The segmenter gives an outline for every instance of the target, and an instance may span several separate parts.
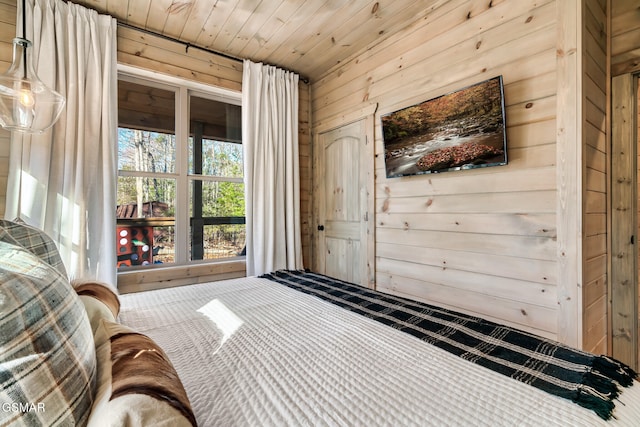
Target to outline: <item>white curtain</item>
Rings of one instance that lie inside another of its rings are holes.
[[[11,220],[18,218],[47,232],[58,245],[67,270],[72,277],[97,279],[116,285],[115,218],[117,171],[117,121],[116,20],[72,3],[66,3],[60,0],[28,0],[26,8],[26,35],[33,43],[33,57],[34,69],[42,81],[66,97],[66,106],[59,121],[49,130],[39,136],[13,132],[5,218]],[[18,34],[22,34],[22,11],[18,10]]]
[[[280,269],[302,269],[300,221],[298,139],[298,75],[275,67],[244,60],[242,91],[242,119],[246,212],[246,233],[247,275],[258,275]]]

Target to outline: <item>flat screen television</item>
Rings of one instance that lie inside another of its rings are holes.
[[[498,76],[464,88],[382,116],[382,125],[386,174],[387,178],[502,165],[507,164],[504,93],[502,76]]]

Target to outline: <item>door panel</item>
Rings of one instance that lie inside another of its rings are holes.
[[[373,268],[372,249],[373,241],[371,233],[373,226],[369,213],[373,204],[372,180],[373,176],[373,154],[366,127],[369,121],[365,119],[319,134],[317,139],[316,154],[316,165],[318,170],[316,174],[317,218],[318,224],[316,258],[316,269],[320,272],[344,280],[373,288]]]
[[[360,242],[357,240],[338,238],[333,238],[327,237],[325,240],[325,248],[326,252],[325,263],[325,274],[343,280],[354,283],[361,283],[360,276]]]

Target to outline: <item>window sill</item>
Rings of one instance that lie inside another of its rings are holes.
[[[207,263],[161,267],[118,272],[118,290],[120,294],[144,291],[221,280],[246,276],[246,261],[244,257],[231,260]]]

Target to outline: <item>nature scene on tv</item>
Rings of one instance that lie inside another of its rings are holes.
[[[382,116],[386,173],[388,178],[393,177],[506,164],[504,117],[502,90],[502,78],[499,76],[458,91]]]

